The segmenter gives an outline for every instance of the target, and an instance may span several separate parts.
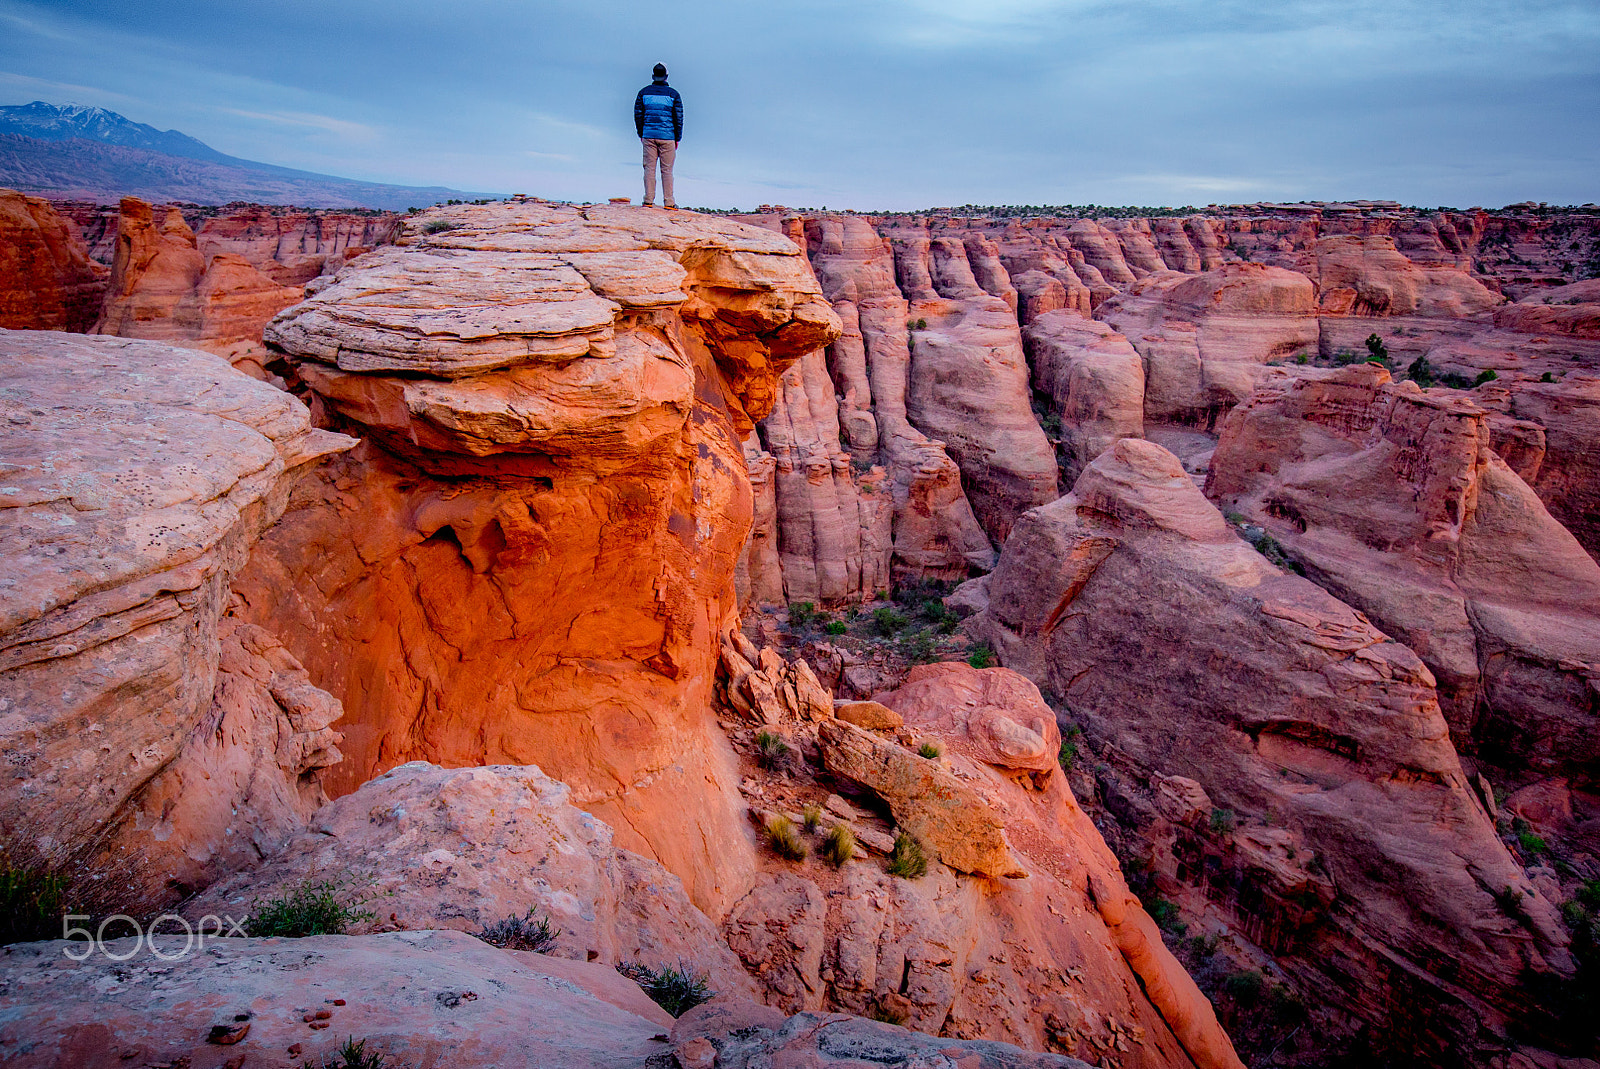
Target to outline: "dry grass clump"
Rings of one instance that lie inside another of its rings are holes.
[[[783,815],[774,815],[766,821],[765,832],[769,844],[776,853],[785,858],[795,861],[803,860],[808,855],[808,849],[794,823]]]
[[[891,875],[909,879],[920,878],[926,874],[928,862],[922,845],[911,835],[903,831],[897,833],[893,849],[890,856],[887,872]]]
[[[823,857],[837,869],[854,857],[857,849],[855,836],[849,826],[841,823],[831,828],[824,839],[820,851]]]

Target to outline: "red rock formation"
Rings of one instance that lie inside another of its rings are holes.
[[[1225,819],[1199,812],[1192,826],[1231,843],[1233,874],[1217,871],[1206,892],[1240,939],[1250,939],[1312,1003],[1332,1007],[1325,1040],[1349,1033],[1341,1014],[1371,1025],[1374,1039],[1418,1058],[1450,1059],[1477,1048],[1480,1027],[1496,1031],[1534,1012],[1521,980],[1527,968],[1563,974],[1572,968],[1554,905],[1539,895],[1496,837],[1491,821],[1467,784],[1426,669],[1413,653],[1304,578],[1283,573],[1239,538],[1165,449],[1124,438],[1088,467],[1069,495],[1023,517],[992,575],[976,581],[988,604],[969,626],[996,646],[1003,661],[1056,692],[1121,769],[1104,772],[1130,800],[1174,776],[1193,777]],[[1164,875],[1170,894],[1208,879],[1180,853]],[[1138,822],[1148,850],[1163,834],[1153,814]],[[1514,917],[1496,904],[1509,887],[1525,895]]]
[[[128,337],[145,338],[192,346],[232,358],[242,358],[252,349],[259,351],[261,330],[272,315],[303,298],[300,287],[278,285],[242,257],[231,253],[201,254],[195,235],[176,208],[168,208],[159,226],[150,205],[129,197],[122,202],[117,251],[106,301],[93,332]]]
[[[1034,319],[1024,333],[1035,389],[1051,396],[1061,427],[1062,445],[1069,458],[1063,474],[1074,480],[1084,467],[1119,438],[1143,436],[1144,372],[1140,357],[1128,340],[1103,323],[1066,312],[1052,312]]]
[[[104,272],[93,263],[69,223],[58,214],[48,201],[0,188],[0,328],[82,331],[94,323],[105,288]]]
[[[917,322],[910,334],[910,364],[906,394],[907,416],[919,430],[945,445],[962,469],[964,489],[978,519],[993,541],[1003,541],[1018,513],[1058,496],[1056,467],[1052,451],[1033,416],[1029,402],[1028,373],[1014,308],[1003,296],[985,292],[976,281],[962,241],[929,235],[924,230],[890,230],[898,286],[909,302],[908,316]],[[986,274],[994,281],[1005,276],[996,257],[990,260]]]
[[[15,861],[68,870],[87,900],[125,911],[166,903],[184,884],[202,881],[288,834],[320,798],[314,770],[335,758],[327,697],[312,692],[267,635],[220,626],[231,576],[242,566],[256,536],[284,510],[294,469],[354,443],[311,427],[305,407],[288,395],[233,371],[215,357],[152,343],[41,332],[0,332],[6,418],[0,421],[0,447],[9,467],[0,496],[0,573],[0,718],[13,773],[0,787],[0,836]]]
[[[1600,676],[1600,567],[1550,514],[1524,481],[1492,450],[1489,415],[1470,401],[1447,391],[1425,393],[1411,383],[1394,385],[1384,369],[1365,365],[1266,386],[1228,416],[1214,457],[1205,492],[1225,508],[1242,513],[1271,533],[1312,578],[1418,652],[1438,680],[1441,702],[1458,746],[1501,765],[1550,773],[1590,767],[1599,757],[1594,716],[1584,695]]]
[[[1145,362],[1145,419],[1212,427],[1221,414],[1246,397],[1264,377],[1266,364],[1317,348],[1316,286],[1302,275],[1284,269],[1253,264],[1231,264],[1200,275],[1188,276],[1169,271],[1152,275],[1100,307],[1096,314],[1133,343]]]
[[[1219,1069],[1240,1064],[1204,998],[1162,944],[1158,930],[1123,882],[1117,863],[1074,798],[1056,762],[1060,741],[1053,714],[1032,684],[1011,671],[942,663],[914,669],[900,688],[873,701],[837,705],[838,720],[776,703],[745,713],[805,750],[817,747],[830,777],[824,787],[805,769],[782,775],[753,769],[742,785],[756,812],[795,810],[833,787],[852,789],[893,814],[895,829],[916,835],[928,850],[929,871],[917,878],[886,875],[873,857],[894,841],[871,818],[834,795],[818,806],[818,837],[843,822],[861,845],[855,858],[835,867],[817,857],[801,862],[769,860],[754,889],[731,910],[723,926],[729,943],[763,985],[765,1000],[783,1009],[898,1013],[917,1030],[970,1039],[983,1038],[1139,1066],[1192,1064]],[[755,658],[769,667],[740,675],[777,677],[781,661],[768,646]],[[731,698],[741,655],[728,648]],[[936,757],[912,749],[921,742],[937,748]]]
[[[1600,339],[1600,278],[1594,278],[1567,285],[1543,290],[1497,310],[1493,319],[1497,327],[1529,334],[1550,333],[1566,334],[1581,338]]]
[[[360,451],[303,487],[291,516],[263,541],[239,587],[256,619],[274,622],[316,680],[344,702],[345,763],[331,786],[340,793],[401,762],[423,758],[438,764],[535,763],[572,786],[576,803],[615,827],[619,842],[683,876],[692,900],[715,914],[749,885],[751,854],[733,799],[731,760],[709,709],[717,635],[736,611],[734,571],[752,516],[747,464],[739,439],[773,407],[782,370],[840,332],[800,252],[782,236],[701,215],[517,203],[444,209],[415,219],[401,246],[378,250],[268,329],[267,337],[336,420],[368,436]]]
[[[961,576],[992,565],[993,551],[963,491],[959,471],[941,444],[929,440],[908,418],[909,359],[908,303],[895,285],[894,260],[885,243],[864,220],[854,217],[823,216],[806,220],[805,229],[813,267],[822,290],[842,320],[844,332],[828,351],[828,363],[840,402],[840,423],[853,457],[862,464],[881,460],[887,470],[894,503],[894,570],[902,575]]]

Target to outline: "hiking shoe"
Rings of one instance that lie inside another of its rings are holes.
[[[663,208],[670,210],[676,210],[678,206],[674,203],[665,203]]]

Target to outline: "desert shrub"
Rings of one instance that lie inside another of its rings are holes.
[[[1496,906],[1508,917],[1521,922],[1527,919],[1526,912],[1522,904],[1524,897],[1522,892],[1508,886],[1500,891],[1491,893]]]
[[[1465,376],[1454,372],[1444,372],[1437,375],[1436,380],[1438,384],[1453,389],[1468,389],[1473,387],[1473,381]]]
[[[822,815],[822,808],[815,804],[807,804],[802,811],[802,821],[805,831],[809,833],[816,831],[820,823]]]
[[[873,611],[871,625],[873,632],[883,637],[892,637],[907,626],[909,622],[907,617],[889,606],[882,606]]]
[[[345,933],[350,925],[375,919],[375,913],[361,907],[371,896],[353,892],[345,879],[307,879],[274,898],[253,900],[250,915],[245,925],[247,933],[254,937],[302,937]]]
[[[475,935],[482,941],[505,949],[543,953],[552,948],[562,931],[552,926],[548,917],[536,913],[535,909],[529,908],[526,914],[520,918],[513,915],[487,926]]]
[[[1364,362],[1366,358],[1348,350],[1342,350],[1334,355],[1332,359],[1334,366],[1339,367],[1345,367],[1360,362]]]
[[[1236,1001],[1245,1006],[1252,1006],[1259,1002],[1265,988],[1265,977],[1259,972],[1252,970],[1245,970],[1230,974],[1223,982],[1223,990]]]
[[[843,621],[834,620],[827,623],[823,629],[826,634],[835,636],[847,633],[848,629],[848,625]]]
[[[798,861],[802,860],[807,856],[808,850],[793,822],[788,817],[778,814],[767,819],[764,829],[769,844],[776,853],[789,860]]]
[[[1074,726],[1063,733],[1062,739],[1058,753],[1058,763],[1065,772],[1071,772],[1079,756],[1079,750],[1076,739],[1081,735],[1081,728]]]
[[[927,329],[927,322],[925,318],[920,318],[916,320],[915,329],[921,331]]]
[[[459,228],[459,224],[444,220],[437,219],[429,221],[422,226],[423,232],[430,235],[454,230]]]
[[[830,829],[824,840],[820,851],[823,857],[837,869],[854,857],[856,852],[856,838],[848,825],[840,823]]]
[[[986,669],[994,666],[996,658],[994,649],[986,643],[974,649],[966,659],[968,664],[975,669]]]
[[[1303,352],[1296,355],[1294,359],[1295,364],[1300,365],[1307,365],[1310,361],[1310,356],[1306,353]]]
[[[1146,912],[1162,930],[1180,936],[1187,932],[1187,926],[1179,920],[1179,908],[1177,904],[1151,892],[1141,900]]]
[[[1478,374],[1473,382],[1473,387],[1475,388],[1489,382],[1495,381],[1499,378],[1494,369],[1485,369]]]
[[[66,894],[69,884],[68,880],[40,869],[15,866],[0,855],[0,945],[58,938],[62,936],[62,919],[66,911]]]
[[[899,643],[901,655],[913,664],[928,664],[936,659],[934,636],[930,629],[921,629],[907,636],[903,636]]]
[[[1219,834],[1223,834],[1233,831],[1236,826],[1236,816],[1230,809],[1222,808],[1214,808],[1210,814],[1209,825],[1212,832]]]
[[[1532,827],[1523,819],[1519,817],[1513,819],[1512,828],[1513,834],[1522,853],[1530,859],[1548,853],[1549,849],[1547,842],[1533,831]]]
[[[762,730],[755,735],[758,763],[769,769],[779,766],[790,752],[790,747],[778,734],[770,731]]]
[[[323,1060],[320,1064],[320,1069],[407,1069],[404,1065],[393,1061],[379,1051],[367,1049],[365,1039],[358,1041],[348,1036],[346,1041],[335,1053],[333,1058]]]
[[[1408,367],[1407,376],[1421,387],[1426,388],[1433,385],[1435,378],[1433,369],[1426,356],[1422,355],[1417,357]]]
[[[927,759],[937,759],[942,755],[942,751],[939,746],[931,742],[923,742],[918,749],[918,755]]]
[[[790,628],[799,629],[804,629],[816,621],[818,615],[813,602],[804,602],[790,603],[788,607],[788,620]]]
[[[926,874],[928,862],[922,845],[911,835],[903,831],[897,833],[886,871],[891,875],[908,879],[920,878]]]
[[[900,1026],[904,1025],[907,1018],[906,1014],[889,1006],[884,1003],[880,1002],[875,1004],[869,1015],[870,1019],[877,1022]]]
[[[1542,383],[1552,383],[1555,381],[1552,373],[1546,370],[1540,377],[1538,381]]]
[[[712,999],[717,993],[709,988],[709,976],[680,961],[677,967],[652,968],[639,963],[622,963],[616,967],[619,972],[638,983],[648,996],[675,1019],[694,1007]]]
[[[1389,354],[1383,340],[1375,333],[1371,333],[1364,343],[1369,353],[1368,361],[1379,363],[1387,367],[1390,362]]]

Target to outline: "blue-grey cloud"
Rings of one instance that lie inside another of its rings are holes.
[[[282,0],[270,5],[163,0],[0,0],[0,103],[71,97],[196,136],[228,154],[365,179],[512,191],[579,200],[638,193],[630,105],[652,62],[666,61],[688,107],[678,198],[685,203],[900,208],[956,203],[1180,203],[1385,197],[1418,204],[1493,205],[1529,198],[1567,204],[1600,198],[1600,4],[1590,0],[1522,0],[1517,4],[1420,0],[1121,0],[909,0],[752,4],[718,0],[678,3],[361,0]]]

